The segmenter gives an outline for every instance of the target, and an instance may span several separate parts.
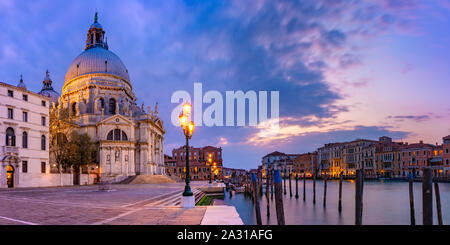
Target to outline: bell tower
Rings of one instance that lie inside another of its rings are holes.
[[[94,47],[102,47],[106,49],[108,49],[108,45],[106,41],[105,40],[105,32],[102,27],[98,22],[98,14],[96,11],[94,21],[89,30],[87,35],[86,46],[85,50],[87,50]]]

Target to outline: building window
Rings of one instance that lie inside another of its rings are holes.
[[[46,101],[42,100],[41,103],[42,106],[45,107],[46,107]]]
[[[46,173],[46,162],[41,162],[41,173]]]
[[[8,129],[7,127],[6,134],[6,146],[15,146],[15,135],[14,131],[10,126]]]
[[[127,141],[128,139],[128,138],[125,132],[119,129],[114,129],[109,132],[107,136],[107,140],[111,140],[118,141],[122,140],[123,141]]]
[[[42,116],[41,118],[41,122],[42,126],[46,126],[46,117]]]
[[[14,92],[12,90],[8,90],[8,96],[10,97],[14,97]]]
[[[447,147],[446,152],[447,153],[449,153],[449,149]]]
[[[27,112],[23,112],[23,120],[24,122],[28,122],[28,113]]]
[[[116,114],[116,103],[115,99],[111,98],[109,101],[109,114]]]
[[[22,147],[24,148],[28,148],[28,136],[27,132],[23,132],[22,139]]]
[[[41,138],[41,150],[46,150],[46,139],[45,135],[42,135]]]
[[[121,131],[120,129],[115,129],[114,132],[114,140],[119,141],[120,141],[120,137]]]
[[[24,101],[28,101],[28,96],[25,94],[23,94],[23,99]]]
[[[108,133],[107,138],[107,140],[113,140],[113,130],[112,130]]]
[[[22,173],[27,173],[28,171],[28,162],[26,161],[22,161]]]
[[[121,138],[122,136],[121,140],[123,141],[127,141],[128,140],[127,136],[123,130],[122,133]]]
[[[13,119],[14,118],[13,109],[12,108],[8,108],[8,119]]]
[[[72,114],[76,115],[76,110],[77,112],[76,107],[76,103],[74,103],[76,102],[72,103],[72,109],[71,107],[72,111]]]

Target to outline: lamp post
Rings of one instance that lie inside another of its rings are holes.
[[[189,184],[190,182],[190,177],[189,172],[190,174],[189,161],[189,140],[192,136],[194,131],[195,126],[193,121],[188,122],[190,117],[191,109],[191,104],[187,103],[183,105],[183,110],[179,117],[180,121],[180,126],[182,127],[186,140],[186,170],[185,183],[186,183],[184,191],[182,195],[183,196],[182,201],[182,206],[186,208],[195,207],[195,197],[194,197]]]
[[[208,160],[208,165],[210,170],[209,183],[209,187],[212,187],[212,155],[210,152],[208,156],[209,157]]]

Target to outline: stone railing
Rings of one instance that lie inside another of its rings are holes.
[[[19,151],[18,147],[14,146],[2,146],[2,153],[5,154],[16,154],[16,156],[19,152]]]

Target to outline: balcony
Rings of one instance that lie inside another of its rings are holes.
[[[15,146],[2,146],[2,154],[5,155],[18,155],[19,151],[19,148]]]

